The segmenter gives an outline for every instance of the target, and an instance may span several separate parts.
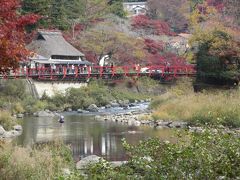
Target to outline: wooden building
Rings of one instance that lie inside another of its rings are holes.
[[[36,68],[40,66],[43,67],[52,67],[54,68],[66,66],[66,67],[75,66],[90,66],[91,64],[90,62],[86,60],[84,54],[75,48],[69,43],[65,40],[60,31],[46,31],[40,30],[37,34],[34,40],[28,45],[27,44],[27,49],[30,50],[33,54],[29,59],[30,64],[27,64],[32,68]]]

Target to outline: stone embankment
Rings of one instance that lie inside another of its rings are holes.
[[[188,127],[188,123],[187,122],[173,121],[167,121],[159,120],[155,121],[150,119],[149,120],[145,120],[145,117],[149,117],[151,116],[151,112],[148,110],[142,110],[140,111],[134,111],[125,113],[121,113],[109,115],[96,116],[95,119],[99,120],[108,121],[118,122],[130,125],[138,126],[142,125],[146,125],[157,128],[157,129],[168,128],[186,128]]]
[[[9,139],[13,138],[17,136],[20,136],[21,135],[23,130],[21,125],[17,125],[13,126],[13,129],[9,131],[6,131],[0,124],[0,139]]]

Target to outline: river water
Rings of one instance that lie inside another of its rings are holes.
[[[95,119],[93,116],[97,114],[80,114],[72,112],[73,113],[64,113],[65,119],[65,124],[59,124],[57,118],[44,117],[26,117],[23,121],[23,133],[17,140],[19,144],[26,146],[30,146],[36,143],[42,143],[51,141],[56,140],[61,140],[71,147],[75,161],[77,161],[82,158],[94,154],[102,157],[110,161],[118,161],[127,159],[126,154],[122,146],[121,141],[124,137],[129,144],[136,144],[140,141],[152,137],[158,137],[164,140],[169,140],[174,139],[173,134],[175,133],[171,130],[167,129],[157,130],[151,127],[145,126],[131,126],[120,123],[107,121],[100,121]],[[121,112],[135,110],[140,108],[144,109],[147,106],[142,104],[137,106],[130,110],[116,109],[101,110],[100,114],[103,113],[108,113]]]

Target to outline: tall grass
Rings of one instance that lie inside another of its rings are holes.
[[[154,101],[152,102],[151,107],[155,110],[153,114],[153,118],[155,119],[183,121],[187,121],[193,124],[211,124],[215,125],[220,124],[225,126],[234,127],[240,127],[240,94],[239,90],[217,91],[207,91],[200,93],[195,93],[191,90],[184,91],[177,86],[171,90],[167,93],[159,97]]]
[[[68,148],[59,142],[55,142],[52,144],[44,145],[36,147],[33,149],[26,148],[15,146],[11,144],[6,143],[2,145],[0,153],[0,175],[1,173],[0,179],[3,180],[28,179],[36,180],[49,179],[57,179],[57,177],[61,177],[63,173],[62,172],[62,168],[73,167],[72,159],[71,158],[71,154]]]
[[[16,125],[16,123],[11,115],[8,111],[0,110],[0,125],[2,125],[5,130],[9,130],[13,128],[14,125]]]

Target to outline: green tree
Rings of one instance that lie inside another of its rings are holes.
[[[110,0],[108,4],[110,5],[110,12],[118,16],[123,18],[124,17],[126,16],[126,12],[124,11],[123,4],[123,0]]]
[[[197,81],[202,82],[214,84],[238,84],[240,75],[239,66],[239,61],[240,45],[236,35],[233,28],[229,27],[227,23],[221,18],[220,14],[215,7],[209,6],[205,3],[204,9],[204,13],[200,12],[198,9],[194,10],[190,18],[193,32],[193,36],[190,40],[190,44],[193,46],[195,56],[193,57],[197,64]]]
[[[223,30],[216,29],[212,31],[204,31],[196,33],[193,37],[191,41],[197,44],[198,49],[195,56],[197,65],[197,71],[198,75],[197,77],[197,81],[201,81],[209,83],[218,84],[230,84],[237,83],[238,85],[240,75],[239,64],[239,43],[235,42],[233,38],[226,32]]]
[[[86,24],[102,17],[109,12],[108,6],[106,0],[33,0],[35,1],[29,0],[23,0],[23,7],[22,11],[24,14],[31,12],[41,15],[42,19],[40,20],[39,25],[41,27],[47,28],[51,27],[60,29],[65,30],[73,27],[74,24],[79,23]]]
[[[55,26],[56,27],[62,30],[68,29],[70,26],[69,20],[68,5],[69,2],[65,0],[53,0],[52,4],[51,5],[51,12],[50,17],[52,22]]]

